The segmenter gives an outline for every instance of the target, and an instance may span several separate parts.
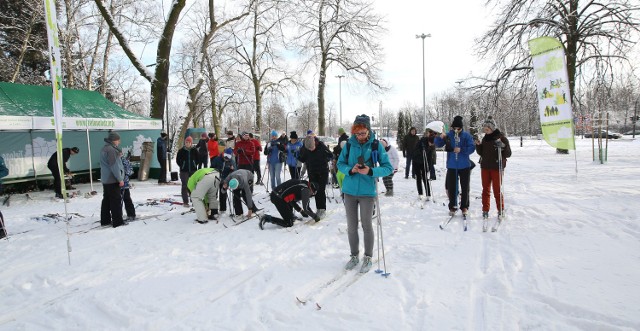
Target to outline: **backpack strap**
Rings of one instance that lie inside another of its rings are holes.
[[[375,138],[371,145],[372,147],[372,154],[371,154],[373,165],[377,164],[378,160],[378,155],[379,141]],[[351,142],[347,141],[345,146],[346,150],[345,155],[345,160],[347,160],[348,162],[349,157],[350,147],[350,143]]]

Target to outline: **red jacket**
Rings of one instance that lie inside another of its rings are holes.
[[[235,144],[234,154],[237,155],[238,165],[253,165],[253,157],[255,153],[255,148],[254,143],[250,140],[246,140],[242,139]]]
[[[253,138],[254,139],[250,139],[254,145],[255,149],[255,152],[253,158],[255,160],[260,160],[260,152],[263,150],[261,144],[257,139]]]
[[[219,145],[217,141],[218,140],[210,139],[209,140],[207,144],[207,145],[209,156],[209,158],[217,157],[219,154]]]

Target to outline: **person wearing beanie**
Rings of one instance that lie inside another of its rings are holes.
[[[350,138],[349,137],[343,128],[339,128],[338,133],[339,133],[338,142],[338,146],[342,141],[346,141]]]
[[[253,167],[253,171],[256,177],[256,184],[263,185],[262,179],[261,168],[261,163],[260,161],[261,157],[261,153],[263,150],[262,146],[259,140],[251,133],[249,133],[250,141],[254,144]]]
[[[270,140],[266,144],[264,149],[264,153],[267,157],[267,162],[268,166],[270,183],[272,188],[281,185],[281,176],[283,163],[286,157],[286,153],[285,144],[279,139],[277,131],[273,130],[271,131]]]
[[[61,187],[61,177],[58,165],[57,155],[57,151],[52,154],[47,163],[47,168],[51,171],[54,178],[54,185],[55,197],[60,199],[64,198],[62,194]],[[79,147],[73,147],[71,148],[66,148],[62,149],[63,161],[63,172],[65,175],[72,176],[72,175],[66,164],[72,155],[75,155],[79,153]],[[69,189],[73,189],[70,185]]]
[[[348,239],[350,250],[350,258],[344,268],[348,270],[354,269],[359,263],[359,242],[358,225],[360,221],[363,230],[364,254],[360,270],[361,274],[368,272],[372,265],[372,257],[374,241],[374,233],[372,219],[375,203],[377,199],[377,189],[376,178],[388,176],[393,173],[394,169],[382,144],[376,142],[371,132],[370,121],[368,115],[358,115],[351,128],[351,136],[340,154],[338,161],[338,169],[345,174],[342,184],[342,190],[344,194],[344,205],[346,213]],[[378,145],[374,150],[374,143]]]
[[[460,116],[455,116],[448,133],[444,132],[439,136],[434,139],[435,147],[444,147],[447,152],[447,170],[445,182],[445,186],[449,201],[448,207],[450,211],[450,215],[453,216],[459,207],[466,218],[468,212],[469,204],[470,177],[471,169],[475,166],[470,159],[470,155],[475,151],[475,145],[472,137],[470,133],[463,130],[463,118]],[[458,197],[461,192],[461,200],[458,205]],[[460,184],[458,187],[458,180]]]
[[[303,217],[312,217],[317,223],[320,219],[309,206],[310,199],[315,193],[317,189],[317,184],[303,180],[295,179],[290,179],[272,190],[270,194],[270,200],[277,210],[282,218],[280,218],[267,214],[260,216],[259,229],[264,230],[265,223],[270,223],[284,227],[289,227],[293,226],[295,220],[298,219],[294,214],[294,210],[298,211]],[[302,206],[298,205],[298,201],[302,202]]]
[[[403,138],[400,146],[404,157],[406,158],[405,165],[405,179],[408,179],[412,164],[412,160],[415,153],[416,146],[419,140],[417,133],[417,129],[415,127],[411,127],[408,134]],[[415,173],[412,173],[412,178],[416,177]]]
[[[249,170],[243,169],[239,169],[232,172],[221,182],[224,190],[231,188],[233,195],[233,206],[235,215],[239,216],[244,214],[243,213],[242,201],[243,199],[248,209],[248,213],[245,218],[252,218],[254,213],[258,211],[252,196],[253,188],[253,173]],[[234,185],[229,185],[233,182],[237,183],[237,187],[234,188]]]
[[[483,231],[487,231],[492,188],[499,219],[504,218],[504,198],[501,187],[507,160],[512,154],[509,141],[500,131],[496,126],[495,120],[490,116],[483,122],[483,128],[484,136],[481,141],[476,141],[476,152],[481,157],[480,161],[482,186],[482,193]],[[500,151],[500,156],[497,152]]]
[[[101,181],[103,188],[103,197],[101,205],[100,221],[102,226],[109,226],[116,227],[128,224],[123,220],[122,209],[122,189],[124,186],[124,167],[121,156],[123,151],[120,148],[120,136],[115,132],[110,132],[107,138],[104,139],[105,144],[100,153]]]
[[[181,194],[184,207],[189,207],[189,201],[188,180],[191,175],[196,172],[198,165],[198,161],[199,157],[197,149],[193,145],[193,138],[189,135],[185,140],[184,145],[178,152],[176,156],[176,162],[180,169],[181,189]]]
[[[314,134],[313,130],[309,129],[308,131],[307,129],[306,135],[309,136],[314,136]]]
[[[224,150],[224,153],[214,158],[212,162],[212,167],[216,169],[220,174],[220,180],[224,181],[230,173],[236,170],[237,168],[232,148],[228,148]],[[227,207],[227,190],[222,188],[222,185],[220,185],[219,200],[219,209],[220,213],[226,212]]]
[[[328,182],[329,167],[328,163],[332,156],[331,152],[324,143],[314,136],[313,135],[305,137],[302,148],[300,148],[298,158],[299,161],[305,164],[308,175],[308,181],[318,183],[316,195],[314,196],[318,216],[322,218],[326,211],[326,186]]]
[[[290,131],[290,140],[286,147],[287,157],[286,162],[289,169],[291,179],[300,179],[300,174],[302,163],[298,159],[299,152],[302,147],[302,142],[298,138],[297,131]]]
[[[160,136],[157,139],[156,145],[157,155],[157,159],[160,165],[160,174],[158,180],[158,184],[167,184],[167,171],[168,149],[168,143],[167,141],[168,137],[166,133],[162,132]]]

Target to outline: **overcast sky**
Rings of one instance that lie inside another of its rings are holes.
[[[385,16],[388,32],[382,43],[385,50],[385,63],[382,73],[386,83],[393,89],[385,95],[371,95],[346,78],[342,79],[342,105],[344,122],[360,113],[378,114],[379,102],[383,101],[383,109],[396,111],[403,106],[410,104],[422,107],[422,40],[415,36],[424,33],[432,36],[425,38],[425,72],[427,105],[432,97],[455,86],[457,81],[466,77],[471,73],[479,74],[485,71],[473,55],[474,40],[487,30],[492,21],[486,9],[482,5],[483,1],[473,0],[441,1],[393,1],[377,0],[375,4],[379,13]],[[332,68],[327,80],[327,89],[326,93],[327,105],[332,105],[339,111],[339,85],[337,75],[342,74],[341,70]]]

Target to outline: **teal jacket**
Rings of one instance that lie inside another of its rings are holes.
[[[346,144],[340,154],[337,165],[339,170],[345,175],[342,186],[342,191],[346,194],[357,196],[368,196],[375,197],[377,192],[376,187],[376,177],[385,177],[393,172],[393,167],[383,146],[379,142],[377,151],[378,155],[377,166],[373,167],[373,162],[371,157],[372,151],[373,135],[365,144],[360,144],[357,140],[356,136],[352,135],[349,139],[350,150],[347,161],[346,157],[347,151]],[[372,169],[372,175],[363,175],[358,173],[350,174],[350,170],[357,164],[360,156],[365,160],[365,164]]]

